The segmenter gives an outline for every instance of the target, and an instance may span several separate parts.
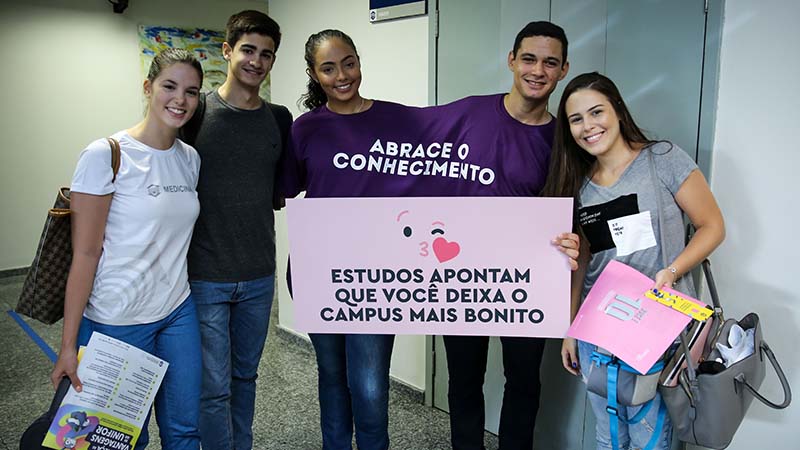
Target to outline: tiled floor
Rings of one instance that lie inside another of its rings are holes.
[[[316,369],[312,350],[271,326],[266,348],[260,365],[256,416],[254,427],[254,448],[269,450],[315,450],[322,449],[318,421],[319,413],[316,392]],[[49,406],[53,391],[48,379],[52,365],[46,356],[22,330],[6,312],[14,307],[24,276],[0,278],[0,306],[2,310],[0,321],[0,436],[0,450],[17,450],[20,435],[29,423]],[[408,393],[392,390],[390,398],[390,436],[393,450],[436,450],[449,448],[449,433],[448,416],[441,411],[424,406]],[[46,326],[34,321],[26,320],[52,349],[58,349],[60,344],[61,324]],[[151,424],[151,449],[160,448],[155,425]],[[497,449],[497,437],[486,433],[487,450]]]

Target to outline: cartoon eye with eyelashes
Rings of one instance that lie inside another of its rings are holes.
[[[409,226],[407,225],[402,228],[402,232],[405,237],[411,237],[413,234],[413,229]],[[401,219],[404,215],[409,214],[410,211],[406,210],[404,210],[399,213],[396,219],[396,222],[400,222]]]
[[[419,252],[419,255],[425,257],[429,255],[429,243],[423,240],[423,241],[417,243]],[[410,238],[413,234],[413,230],[411,226],[405,225],[402,229],[403,237]],[[399,213],[396,218],[396,222],[400,222],[403,217],[411,212],[408,210],[404,210]]]
[[[432,228],[430,232],[432,241],[429,243],[424,234],[421,239],[423,240],[417,243],[418,249],[418,254],[424,258],[430,255],[431,248],[435,257],[441,262],[446,262],[456,257],[460,252],[460,246],[456,241],[451,242],[446,240],[443,236],[445,233],[445,223],[438,220],[431,223]],[[411,226],[406,225],[402,227],[403,237],[410,238],[413,234],[413,230]],[[400,224],[402,217],[411,212],[408,210],[404,210],[397,215],[396,222]]]
[[[443,229],[441,229],[445,226],[443,222],[438,221],[434,221],[431,225],[436,227],[431,230],[431,235],[444,235],[445,233]]]
[[[430,233],[430,234],[434,236],[439,235],[443,235],[446,233],[443,229],[445,225],[442,221],[436,221],[431,224],[433,228]],[[407,225],[402,228],[402,232],[404,236],[408,238],[413,235],[413,228]],[[401,218],[410,212],[408,210],[404,210],[397,216],[396,221],[399,222]]]

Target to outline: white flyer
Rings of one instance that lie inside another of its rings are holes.
[[[84,389],[79,393],[70,387],[42,444],[46,447],[57,449],[76,449],[97,450],[106,449],[129,450],[133,448],[167,369],[168,363],[136,347],[100,333],[94,333],[82,354],[77,372]]]

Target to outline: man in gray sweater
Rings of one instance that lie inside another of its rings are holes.
[[[198,188],[201,207],[188,256],[191,289],[197,305],[202,341],[203,378],[201,401],[200,432],[203,450],[251,449],[257,369],[265,343],[274,291],[275,249],[273,202],[277,163],[281,155],[291,115],[285,107],[266,103],[259,96],[259,89],[272,68],[281,37],[279,25],[267,15],[257,11],[243,11],[232,16],[227,23],[223,54],[228,63],[227,78],[223,85],[206,96],[191,123],[184,128],[185,139],[197,149],[202,160]]]

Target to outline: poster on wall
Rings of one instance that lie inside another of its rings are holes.
[[[570,270],[567,257],[550,242],[556,235],[571,228],[572,200],[567,198],[485,197],[423,198],[320,198],[287,200],[287,216],[295,324],[299,331],[319,333],[364,333],[482,335],[563,337],[569,325]]]
[[[221,31],[202,29],[186,29],[175,27],[139,25],[139,42],[143,79],[146,77],[153,58],[160,51],[167,48],[183,48],[193,53],[203,67],[204,77],[202,91],[209,92],[217,88],[225,81],[227,72],[227,63],[223,57],[222,50],[222,44],[225,39],[225,33]],[[270,79],[268,75],[260,90],[260,96],[266,100],[270,100]]]
[[[427,0],[370,0],[369,4],[370,12],[369,14],[370,22],[378,22],[422,15],[427,14]]]

